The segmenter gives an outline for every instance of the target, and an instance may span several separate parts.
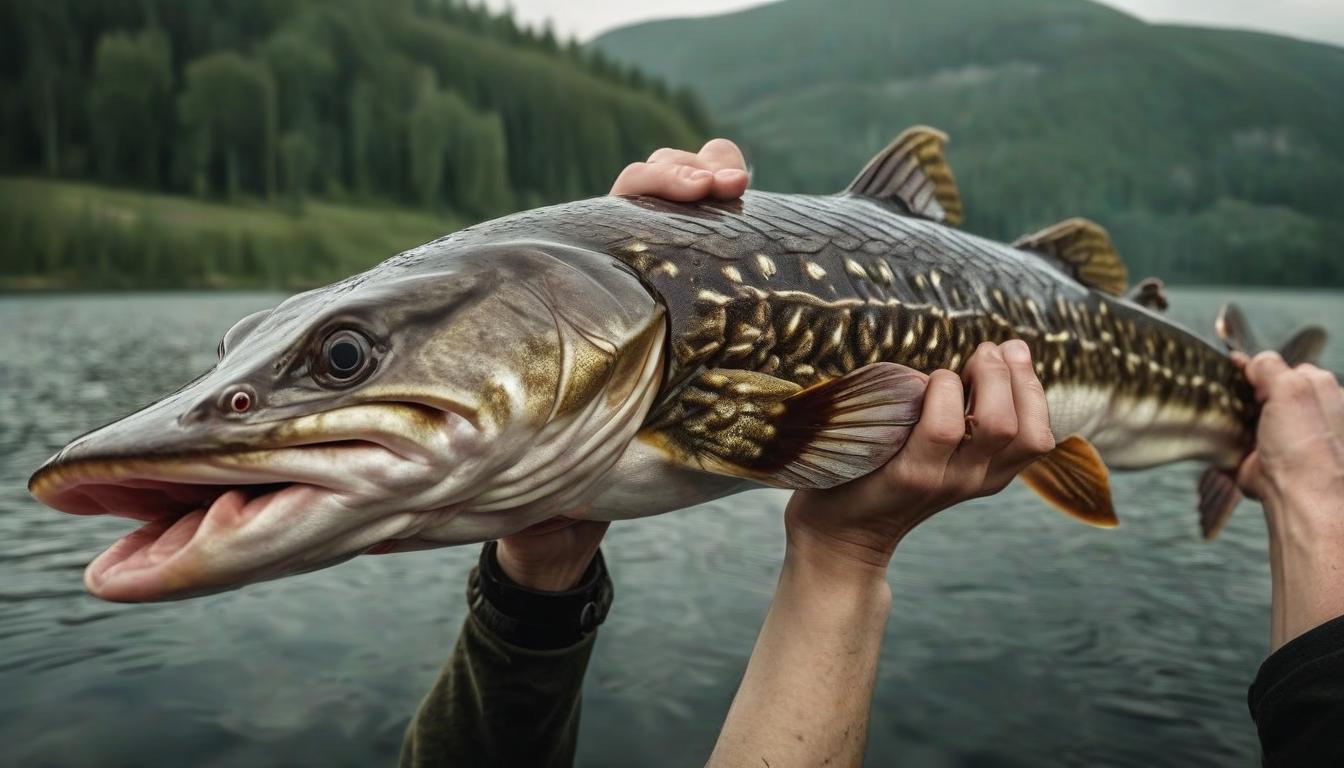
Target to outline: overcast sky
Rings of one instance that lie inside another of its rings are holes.
[[[1226,26],[1267,31],[1344,46],[1344,0],[1103,0],[1108,4],[1153,22],[1176,22],[1210,26]],[[549,18],[562,36],[576,35],[583,41],[609,29],[647,19],[720,13],[761,4],[761,0],[567,0],[485,0],[491,6],[500,9],[512,4],[518,17],[528,24],[538,24]]]

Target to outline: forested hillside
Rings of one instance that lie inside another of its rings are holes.
[[[967,204],[968,230],[1007,239],[1069,216],[1084,215],[1107,225],[1134,271],[1185,281],[1344,286],[1344,49],[1255,33],[1151,25],[1104,6],[1080,0],[786,0],[726,16],[649,23],[615,31],[595,40],[594,47],[700,92],[721,124],[747,146],[758,187],[826,193],[843,187],[872,153],[904,126],[926,122],[952,135],[948,153]]]
[[[625,163],[663,145],[690,146],[706,131],[695,97],[541,30],[521,29],[511,17],[455,0],[0,0],[0,175],[37,176],[193,196],[204,202],[271,205],[302,217],[306,202],[315,198],[349,205],[418,207],[452,223],[602,192]],[[70,237],[57,217],[25,207],[24,188],[11,181],[4,191],[12,203],[0,217],[0,278],[61,276],[55,283],[97,285],[126,282],[90,276],[107,265],[88,254],[110,226],[126,230],[92,186],[42,187],[43,193],[87,202],[63,207],[86,236]],[[210,264],[190,248],[173,256],[186,284],[221,281],[250,260],[240,257]],[[138,197],[135,229],[169,224],[156,212],[162,197]],[[110,233],[133,262],[139,241],[119,230]],[[285,273],[334,278],[323,270],[294,269]],[[111,207],[125,213],[127,198],[116,198]],[[370,252],[366,264],[392,255]]]

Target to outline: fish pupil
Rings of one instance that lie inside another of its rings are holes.
[[[328,356],[331,371],[335,374],[347,376],[357,370],[362,360],[363,354],[359,346],[352,341],[343,339],[335,342],[329,347]]]
[[[231,399],[231,406],[234,411],[238,413],[242,413],[250,409],[251,403],[251,397],[245,392],[239,391],[234,393]]]

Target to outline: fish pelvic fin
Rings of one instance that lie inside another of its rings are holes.
[[[954,226],[963,221],[963,207],[960,194],[951,169],[943,153],[948,137],[943,132],[924,126],[915,126],[904,131],[868,162],[844,192],[896,203],[913,215]]]
[[[689,384],[674,403],[645,431],[649,441],[680,461],[703,471],[748,479],[779,488],[823,490],[862,476],[884,464],[902,448],[921,412],[927,375],[894,363],[875,363],[806,389],[785,380],[758,372],[734,369],[710,369]]]
[[[1058,443],[1053,451],[1029,466],[1021,475],[1026,484],[1059,510],[1084,522],[1097,527],[1112,528],[1119,524],[1114,511],[1109,483],[1109,470],[1092,444],[1081,436],[1073,435]]]
[[[1215,330],[1229,350],[1254,355],[1262,349],[1245,316],[1237,304],[1229,302],[1222,307],[1215,321]],[[1278,351],[1289,366],[1315,362],[1328,339],[1327,332],[1318,326],[1309,326],[1301,329],[1280,346]]]

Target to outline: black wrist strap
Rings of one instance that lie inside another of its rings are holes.
[[[497,558],[497,542],[491,541],[484,544],[478,565],[469,575],[467,595],[471,612],[482,625],[501,640],[513,645],[534,650],[554,650],[574,645],[591,633],[605,620],[615,593],[600,549],[576,586],[563,592],[545,592],[528,588],[514,582],[502,571]]]

